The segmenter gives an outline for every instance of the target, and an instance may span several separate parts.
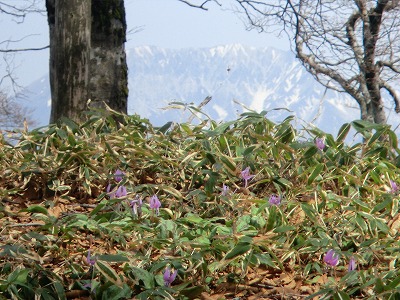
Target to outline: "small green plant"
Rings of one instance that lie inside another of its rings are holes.
[[[296,130],[291,124],[292,116],[276,124],[266,118],[267,112],[246,112],[236,120],[218,124],[209,118],[197,124],[171,124],[157,128],[138,116],[115,115],[113,111],[90,111],[86,122],[81,125],[66,119],[59,124],[20,133],[21,138],[17,145],[0,147],[0,193],[1,197],[0,296],[4,299],[64,299],[81,296],[102,299],[194,299],[206,295],[218,294],[222,297],[283,297],[288,294],[311,299],[396,299],[400,291],[400,275],[398,266],[399,192],[398,188],[400,159],[396,136],[387,126],[358,121],[343,125],[336,138],[315,128]],[[351,133],[360,141],[353,144],[344,143]]]

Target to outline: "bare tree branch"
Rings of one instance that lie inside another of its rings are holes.
[[[209,9],[205,7],[206,4],[210,2],[213,2],[220,6],[222,5],[216,0],[203,0],[201,4],[197,4],[191,3],[194,1],[184,0],[177,0],[188,5],[195,8],[199,8],[207,11]]]
[[[25,0],[22,5],[20,1],[18,4],[15,4],[15,1],[9,0],[2,0],[4,1],[0,1],[0,13],[2,13],[10,16],[13,17],[15,22],[18,23],[22,23],[25,19],[28,13],[38,13],[43,14],[46,12],[42,9],[38,9],[41,1],[39,0]]]
[[[6,48],[2,49],[0,49],[0,53],[8,53],[17,52],[34,51],[38,51],[43,50],[49,48],[49,45],[41,47],[20,48],[9,48],[7,47],[11,44],[16,44],[21,42],[29,37],[35,36],[37,34],[30,34],[32,35],[27,35],[19,39],[15,40],[9,40],[11,39],[5,40],[0,42],[0,45],[6,44]]]
[[[19,52],[34,51],[38,51],[46,49],[50,48],[49,47],[49,45],[46,46],[37,48],[29,48],[13,49],[0,49],[0,53],[12,53]]]
[[[16,65],[14,60],[16,52],[35,51],[43,50],[49,46],[39,47],[8,47],[12,44],[16,45],[23,40],[33,35],[28,35],[20,39],[14,40],[9,39],[0,42],[2,49],[0,49],[0,53],[3,53],[1,65],[2,71],[0,77],[0,129],[13,129],[17,127],[23,127],[25,123],[34,124],[29,118],[30,112],[20,103],[16,101],[17,96],[21,97],[21,92],[22,88],[18,83],[18,79],[15,74]],[[31,13],[38,13],[43,14],[45,11],[39,8],[41,4],[42,0],[23,0],[19,1],[11,0],[2,0],[0,3],[0,15],[7,16],[16,23],[16,27],[19,23],[23,23],[27,15]]]
[[[237,4],[237,10],[243,13],[251,28],[261,31],[271,32],[279,28],[284,30],[292,42],[293,51],[306,69],[324,86],[335,90],[345,92],[352,96],[358,103],[361,111],[361,118],[379,123],[386,122],[381,88],[386,89],[398,108],[398,98],[394,88],[399,84],[391,84],[400,79],[400,21],[398,17],[400,10],[399,0],[381,0],[377,1],[367,0],[326,0],[322,1],[306,0],[234,0]]]
[[[381,81],[381,87],[382,87],[388,91],[388,92],[392,97],[394,101],[395,105],[395,109],[396,113],[400,113],[400,99],[397,93],[387,82]]]

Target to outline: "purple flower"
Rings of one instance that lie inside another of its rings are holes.
[[[351,257],[349,261],[348,270],[349,272],[352,271],[356,270],[356,261],[354,257]]]
[[[339,261],[339,255],[335,253],[336,252],[332,249],[331,249],[327,251],[323,260],[326,264],[332,267],[338,265]]]
[[[125,175],[126,174],[122,171],[118,169],[114,174],[115,181],[117,182],[117,183],[121,181]]]
[[[115,197],[118,198],[119,198],[127,196],[127,190],[125,186],[119,186],[116,191],[115,193]]]
[[[110,184],[108,184],[106,189],[107,195],[111,198],[115,198],[115,191],[113,191],[113,186]]]
[[[91,253],[89,248],[86,259],[88,264],[91,266],[94,266],[96,262],[96,259],[91,257]]]
[[[152,195],[154,196],[150,197],[150,208],[156,210],[156,214],[159,215],[159,208],[161,207],[161,203],[158,198],[157,195]]]
[[[170,287],[172,283],[175,279],[177,274],[177,270],[176,270],[172,273],[171,274],[171,269],[168,267],[167,267],[164,272],[163,277],[165,286]]]
[[[115,190],[116,189],[111,187],[113,186],[110,184],[109,184],[106,189],[106,191],[111,200],[113,198],[118,198],[127,196],[127,190],[125,186],[120,186]]]
[[[227,196],[229,192],[229,187],[224,184],[223,185],[221,193],[222,196]]]
[[[252,178],[256,176],[255,175],[251,175],[250,172],[250,167],[248,167],[242,171],[241,172],[241,177],[245,182],[245,187],[249,186],[248,185],[248,181],[252,179]]]
[[[141,200],[140,196],[136,195],[135,199],[130,201],[130,205],[132,208],[133,213],[136,215],[141,215],[141,207],[143,203],[142,198]]]
[[[395,194],[399,192],[399,188],[396,183],[397,182],[395,182],[392,180],[390,180],[391,192],[391,193]]]
[[[274,195],[274,194],[270,196],[269,201],[268,201],[270,205],[272,205],[279,206],[281,203],[281,197],[277,195]]]
[[[325,143],[324,143],[323,139],[319,138],[316,138],[315,143],[316,147],[320,150],[322,151],[325,147]]]

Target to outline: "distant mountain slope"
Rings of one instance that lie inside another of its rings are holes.
[[[300,122],[310,122],[325,131],[335,135],[342,124],[360,118],[356,102],[341,94],[332,91],[328,91],[311,77],[295,58],[293,53],[272,48],[254,48],[236,44],[209,48],[166,49],[148,46],[132,48],[128,52],[129,82],[129,113],[137,113],[149,119],[154,125],[162,125],[169,121],[186,121],[189,115],[182,111],[161,109],[174,101],[199,104],[208,96],[212,96],[212,100],[202,109],[215,120],[228,120],[236,118],[244,109],[238,102],[251,109],[258,111],[271,110],[267,116],[273,120],[278,121],[291,114],[295,115]],[[49,117],[49,102],[50,96],[48,79],[44,78],[27,87],[31,94],[29,106],[36,108],[35,118],[42,124],[46,124]],[[392,113],[392,124],[399,118]],[[286,110],[272,110],[276,108],[283,108]]]

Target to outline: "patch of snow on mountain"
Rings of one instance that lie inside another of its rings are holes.
[[[252,97],[252,101],[250,104],[250,108],[256,111],[261,111],[265,109],[266,109],[265,102],[269,96],[273,94],[273,90],[269,89],[265,86],[259,86],[250,96]]]
[[[299,87],[296,87],[292,89],[292,94],[288,95],[290,96],[286,98],[285,105],[288,107],[290,107],[297,102],[298,102],[301,96],[300,93],[301,92]]]
[[[164,109],[172,101],[191,103],[196,107],[208,96],[212,96],[212,101],[201,109],[216,120],[232,120],[245,109],[241,106],[233,103],[234,99],[255,111],[272,110],[266,117],[281,119],[291,113],[299,120],[313,121],[324,130],[335,135],[342,124],[359,118],[359,109],[350,109],[349,106],[357,107],[355,100],[330,90],[326,91],[300,64],[293,53],[272,48],[254,48],[236,44],[207,48],[167,49],[150,46],[143,46],[130,49],[128,53],[129,87],[128,112],[139,114],[158,126],[170,121],[186,121],[190,115],[188,111]],[[28,95],[31,107],[35,109],[33,117],[39,120],[40,125],[47,125],[50,113],[50,93],[48,75],[28,87]],[[391,122],[399,122],[398,115],[391,113],[390,118]],[[282,110],[273,110],[276,108],[283,108]],[[393,104],[388,103],[388,108]]]

